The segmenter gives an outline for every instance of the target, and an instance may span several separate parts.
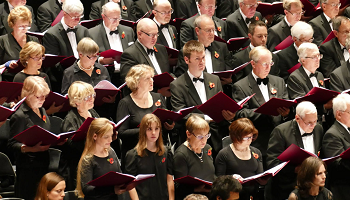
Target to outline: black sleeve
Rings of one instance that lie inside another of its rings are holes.
[[[225,149],[227,149],[225,148],[221,150],[220,150],[215,160],[215,172],[216,176],[219,176],[226,175],[226,162],[228,158],[227,157]]]
[[[118,131],[118,134],[121,140],[126,139],[136,136],[138,136],[139,132],[139,128],[130,128],[130,118],[128,118],[120,127]],[[131,114],[130,113],[128,107],[128,102],[126,102],[125,98],[119,102],[117,110],[117,114],[116,121],[119,121],[127,115]]]

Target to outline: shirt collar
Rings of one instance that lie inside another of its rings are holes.
[[[158,21],[157,21],[155,17],[153,19],[159,28],[161,25]]]
[[[304,69],[307,75],[308,76],[312,73],[303,66]]]
[[[297,47],[295,43],[293,44],[296,50],[297,52],[299,48],[300,47]]]
[[[189,69],[187,72],[191,80],[193,80],[193,78],[203,78],[203,71],[200,77],[196,77],[190,73]]]
[[[62,4],[62,0],[58,0],[59,4]]]
[[[305,134],[305,132],[300,126],[298,122],[296,122],[298,126],[301,136]],[[295,120],[295,119],[294,118],[294,120]]]
[[[8,3],[9,10],[10,12],[13,8],[14,10],[14,6],[12,6],[8,1],[7,3]]]
[[[243,19],[244,23],[247,17],[243,14],[243,13],[241,9],[239,7],[239,10]]]
[[[252,50],[256,47],[251,44],[253,43],[250,43],[249,46],[251,49]]]
[[[330,23],[328,22],[332,19],[329,17],[324,13],[323,13],[328,23]]]
[[[103,25],[105,29],[107,35],[112,31],[107,27],[106,26],[103,20]],[[119,29],[118,28],[117,26],[115,30]]]
[[[66,32],[68,28],[71,28],[67,26],[69,25],[66,25],[64,21],[64,17],[62,17],[61,22],[63,26],[63,27],[65,30]],[[76,27],[72,27],[73,29]]]
[[[349,134],[349,129],[348,128],[350,127],[348,127],[344,124],[337,120],[339,123],[341,125],[346,129]]]
[[[291,25],[288,21],[285,15],[284,19],[288,26],[291,27]]]
[[[253,71],[252,69],[252,74],[254,79],[255,79],[256,82],[258,77],[259,78]]]
[[[147,49],[149,48],[145,47],[137,38],[138,43],[139,42],[146,52],[147,54]]]

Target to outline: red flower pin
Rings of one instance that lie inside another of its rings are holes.
[[[217,26],[217,31],[220,32],[221,32],[222,28],[221,30],[221,26],[219,26],[218,28]]]
[[[96,73],[99,74],[101,74],[101,70],[100,69],[96,69]]]
[[[127,7],[126,6],[122,6],[122,8],[125,12],[127,9]]]
[[[271,94],[274,95],[278,92],[277,91],[275,88],[271,88]]]
[[[319,83],[322,87],[324,84],[323,80],[319,80]]]
[[[110,158],[106,160],[111,164],[115,163],[114,162],[114,159],[113,158]]]
[[[164,163],[166,159],[165,156],[162,160],[162,163]]]
[[[259,155],[253,152],[252,153],[253,157],[256,159],[260,158],[259,157]]]
[[[215,87],[215,83],[209,82],[209,86],[211,90],[212,89]]]
[[[125,32],[123,30],[121,37],[123,40],[125,37]]]
[[[173,39],[176,39],[176,37],[174,33],[173,35]]]
[[[154,45],[154,51],[157,52],[159,51],[157,49]]]
[[[212,148],[208,149],[208,156],[211,156],[212,154],[212,149],[210,149]]]
[[[219,58],[219,54],[215,51],[214,56],[217,60]]]
[[[156,103],[155,101],[155,106],[157,106],[157,107],[161,106],[161,101],[159,99]]]
[[[44,114],[42,117],[42,119],[46,124],[46,116]]]
[[[258,15],[257,17],[256,15],[255,20],[258,21],[259,19]]]

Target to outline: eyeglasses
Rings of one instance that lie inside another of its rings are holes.
[[[350,112],[348,111],[340,111],[343,112],[350,114]]]
[[[314,59],[312,60],[322,59],[323,58],[323,54],[317,54],[317,55],[310,57],[306,57],[304,58]]]
[[[203,136],[201,135],[196,136],[194,133],[192,133],[197,139],[202,140],[204,138],[209,139],[211,137],[211,133],[207,133],[209,134]]]
[[[86,55],[86,57],[90,59],[91,60],[97,59],[98,56],[97,55],[91,56]]]
[[[145,32],[141,30],[141,32],[152,38],[160,36],[159,35],[159,33],[155,34],[150,34]]]
[[[19,26],[18,29],[21,30],[26,30],[24,29],[28,30],[32,27],[29,25],[22,25],[24,26]]]
[[[216,6],[202,6],[201,4],[201,8],[202,7],[206,10],[210,10],[215,9],[218,7]],[[199,3],[199,5],[200,5],[200,4]]]
[[[252,139],[256,138],[255,137],[255,135],[253,135],[249,137],[243,137],[242,140],[245,141]]]
[[[315,126],[317,124],[317,120],[313,122],[308,122],[306,123],[300,116],[300,118],[304,123],[306,125],[310,127]]]
[[[330,3],[332,4],[326,3],[327,4],[333,7],[335,7],[339,8],[341,5],[341,3]]]
[[[270,67],[274,65],[274,63],[272,60],[271,62],[267,63],[269,62],[261,63],[260,64],[264,67]],[[259,63],[258,61],[257,63]]]
[[[246,4],[243,2],[241,3],[249,9],[253,8],[257,8],[258,7],[258,3],[254,4]]]
[[[69,13],[65,12],[71,19],[75,20],[79,20],[83,18],[85,16],[83,14],[79,16],[76,16],[72,17]]]
[[[304,40],[297,38],[300,42],[311,42],[309,43],[313,42],[314,38],[314,37],[311,38],[307,40]]]
[[[45,100],[48,95],[44,95],[40,96],[33,95],[39,100]]]
[[[198,28],[209,34],[210,33],[215,33],[215,29],[203,29],[199,27]]]
[[[173,14],[174,10],[172,9],[169,11],[167,11],[161,12],[157,10],[154,10],[164,16],[168,15]]]
[[[287,10],[291,15],[295,17],[298,16],[303,16],[305,12],[306,11],[303,11],[299,13],[293,13],[288,10]]]
[[[44,60],[45,60],[45,55],[41,56],[43,57],[29,57],[35,61]]]
[[[82,100],[87,101],[91,100],[91,99],[96,97],[96,93],[92,94],[88,96],[87,96]]]
[[[113,23],[118,22],[121,20],[121,16],[120,18],[109,18],[108,16],[104,15],[105,17]]]

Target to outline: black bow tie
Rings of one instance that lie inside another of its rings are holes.
[[[147,54],[149,54],[153,55],[155,52],[155,50],[153,49],[147,49]]]
[[[113,31],[110,31],[109,35],[110,33],[110,35],[114,34],[118,35],[116,34],[119,34],[119,31],[117,29]]]
[[[160,30],[164,28],[168,28],[169,26],[169,24],[163,24],[165,25],[160,25]]]
[[[316,77],[315,73],[311,73],[309,76],[309,78],[315,77],[316,79]]]
[[[72,32],[76,33],[76,28],[71,29],[73,28],[68,28],[66,31],[67,33]]]
[[[209,50],[210,53],[212,50],[212,46],[207,46],[209,47],[205,47],[205,49]]]
[[[329,20],[329,23],[332,23],[332,20]]]
[[[305,133],[300,137],[304,137],[311,136],[314,134],[312,133]]]
[[[247,18],[246,17],[245,22],[247,25],[248,23],[253,21],[253,18]]]
[[[195,78],[194,76],[193,81],[193,82],[197,83],[197,81],[204,82],[204,78]]]
[[[262,82],[264,85],[268,85],[267,84],[269,80],[269,78],[267,77],[263,79],[259,78],[257,78],[257,83],[259,86]]]

